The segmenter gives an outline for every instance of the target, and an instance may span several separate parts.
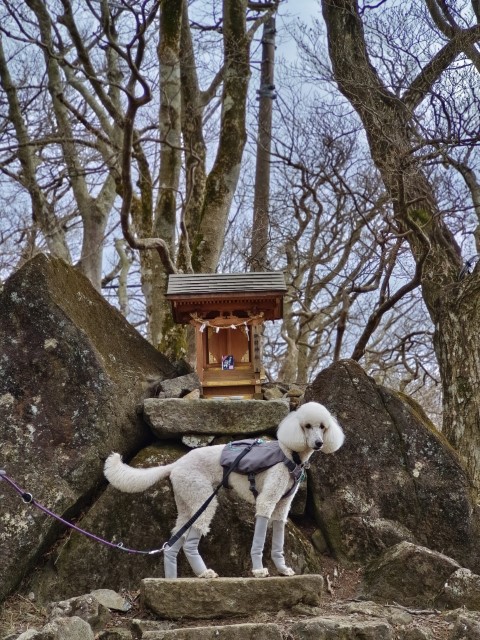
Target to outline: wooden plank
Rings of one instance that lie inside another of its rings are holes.
[[[258,378],[251,372],[243,371],[245,372],[240,372],[226,371],[218,373],[217,372],[213,373],[205,369],[203,377],[202,386],[219,386],[223,387],[228,386],[233,386],[254,385],[259,382]]]
[[[203,396],[206,398],[232,398],[232,397],[240,399],[253,399],[255,391],[255,386],[222,387],[207,387],[203,388]]]

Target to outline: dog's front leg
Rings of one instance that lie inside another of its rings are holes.
[[[273,520],[272,525],[272,543],[271,556],[277,570],[281,575],[290,576],[296,575],[292,568],[286,566],[284,555],[284,545],[285,521],[281,520]]]
[[[263,552],[265,544],[266,535],[269,518],[262,516],[256,516],[254,535],[251,550],[252,568],[252,572],[255,577],[267,577],[269,574],[268,569],[263,567]]]

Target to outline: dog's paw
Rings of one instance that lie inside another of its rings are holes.
[[[205,571],[198,576],[199,578],[208,579],[218,578],[219,577],[217,573],[214,571],[210,569],[206,569]]]
[[[252,569],[252,573],[255,578],[262,578],[269,577],[269,572],[267,568],[261,568],[263,569],[253,570]]]
[[[289,567],[285,567],[285,569],[281,570],[279,570],[279,574],[285,576],[291,576],[295,575],[295,571]]]

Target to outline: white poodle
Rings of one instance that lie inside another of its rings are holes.
[[[178,514],[174,532],[182,527],[212,494],[212,490],[222,482],[223,468],[220,462],[222,452],[227,445],[216,445],[192,450],[172,464],[144,469],[134,468],[123,463],[118,453],[112,453],[105,462],[105,476],[114,487],[124,492],[134,493],[144,491],[158,481],[169,477],[173,488]],[[256,505],[255,531],[251,549],[252,571],[255,577],[268,577],[268,570],[263,567],[262,559],[268,522],[272,523],[272,544],[271,557],[279,574],[292,576],[295,572],[284,563],[284,530],[291,503],[298,487],[286,465],[281,462],[259,473],[255,479],[258,496],[254,498],[247,476],[233,471],[228,478],[229,485],[245,500]],[[338,423],[324,406],[315,402],[308,402],[289,414],[279,425],[277,435],[279,446],[285,457],[302,467],[307,463],[313,452],[320,450],[324,453],[333,453],[341,447],[344,441],[344,434]],[[218,575],[206,566],[198,551],[200,537],[207,534],[217,506],[218,499],[214,498],[184,536],[164,550],[165,578],[172,579],[177,577],[177,554],[182,547],[193,572],[200,578],[214,578]]]

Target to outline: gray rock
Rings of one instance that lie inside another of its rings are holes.
[[[148,343],[114,308],[109,305],[78,270],[57,259],[39,254],[8,279],[0,296],[0,439],[3,459],[9,475],[24,489],[33,493],[36,500],[58,513],[76,515],[102,481],[103,459],[114,449],[127,454],[140,447],[149,437],[148,430],[139,421],[134,408],[146,395],[146,377],[172,377],[177,374],[171,363]],[[58,524],[40,511],[24,504],[10,488],[2,485],[0,496],[0,602],[27,575],[45,549],[60,532]]]
[[[436,640],[436,634],[427,629],[416,627],[401,629],[396,633],[396,640]]]
[[[480,621],[471,617],[467,611],[458,616],[454,626],[450,640],[480,640]]]
[[[161,399],[149,398],[144,401],[144,417],[158,438],[163,439],[171,439],[180,438],[184,435],[238,435],[243,436],[260,434],[270,431],[274,432],[280,422],[289,412],[289,405],[287,401],[281,400],[266,401],[262,400],[207,400],[203,399],[186,401],[178,398]]]
[[[152,387],[153,395],[160,398],[182,398],[195,391],[200,390],[201,385],[197,374],[194,372],[189,374],[177,377],[178,378],[164,380],[160,379],[152,383]]]
[[[312,535],[312,542],[316,550],[321,554],[322,554],[328,551],[328,545],[322,532],[320,529],[316,529]]]
[[[199,436],[194,435],[190,436],[182,436],[182,443],[191,449],[203,447],[208,446],[214,440],[214,436]]]
[[[319,617],[294,624],[290,627],[290,634],[297,640],[318,640],[322,639],[335,640],[394,640],[395,636],[392,628],[386,620],[371,620],[363,621],[347,617],[336,617],[328,618]]]
[[[473,611],[480,611],[480,576],[471,572],[470,570],[461,567],[450,576],[444,586],[443,592],[437,601],[442,605],[449,608],[455,608],[464,607]]]
[[[130,610],[132,606],[128,600],[113,590],[109,589],[98,589],[91,592],[91,594],[101,604],[108,609],[122,612],[126,612]]]
[[[265,388],[263,391],[263,395],[264,399],[268,401],[276,399],[282,399],[285,395],[285,393],[279,388],[274,386],[274,387],[269,388]]]
[[[46,625],[38,632],[36,636],[32,636],[32,640],[94,640],[94,633],[89,624],[79,617],[60,617],[53,620]]]
[[[189,400],[198,399],[202,396],[201,395],[200,389],[194,389],[183,397],[184,400]]]
[[[118,627],[116,628],[108,629],[100,633],[96,636],[96,640],[132,640],[132,634],[130,630],[125,628]]]
[[[304,395],[305,389],[300,388],[295,386],[291,386],[293,387],[290,387],[287,393],[287,397],[292,398],[299,398],[303,396]]]
[[[95,589],[116,589],[120,586],[127,590],[137,590],[142,577],[163,575],[163,559],[161,555],[134,555],[103,545],[73,531],[64,545],[53,553],[48,564],[38,569],[30,579],[39,602],[43,602],[88,593]],[[175,521],[176,509],[170,484],[167,480],[141,494],[122,493],[109,486],[90,509],[87,515],[77,522],[78,526],[116,544],[121,543],[127,547],[140,550],[158,549],[170,537]],[[148,466],[171,463],[188,450],[184,447],[176,444],[153,445],[142,450],[131,462],[134,466]]]
[[[392,606],[384,606],[371,601],[361,601],[347,604],[345,611],[350,614],[360,614],[366,616],[376,617],[385,619],[391,624],[395,626],[412,624],[413,618],[411,614],[407,611],[398,607]]]
[[[460,568],[457,562],[446,556],[435,551],[406,542],[402,542],[388,550],[376,560],[372,562],[366,567],[360,587],[360,593],[363,597],[380,602],[394,602],[405,606],[430,607],[434,605],[442,591],[445,583],[456,570]]]
[[[167,631],[147,632],[142,636],[142,640],[282,640],[283,636],[279,627],[274,624],[246,624],[200,627],[178,629]]]
[[[470,480],[458,456],[417,405],[405,396],[376,384],[355,361],[344,360],[321,372],[305,394],[305,401],[320,401],[337,417],[346,434],[345,444],[338,452],[331,456],[313,455],[308,479],[313,511],[318,526],[322,529],[331,552],[338,558],[351,562],[365,563],[375,558],[386,549],[404,540],[441,552],[455,559],[461,565],[480,574],[480,511],[474,500]]]
[[[32,628],[22,633],[18,636],[16,634],[11,636],[8,636],[6,640],[8,640],[11,638],[15,638],[15,640],[34,640],[36,636],[38,639],[38,635],[39,631],[36,628]]]
[[[104,627],[111,617],[108,609],[92,594],[88,594],[69,599],[64,601],[54,602],[47,606],[47,615],[51,618],[79,617],[90,625],[94,631],[98,631]]]
[[[143,604],[161,618],[174,619],[199,619],[252,616],[257,613],[276,612],[280,609],[289,609],[299,604],[319,606],[323,590],[323,577],[319,575],[304,575],[300,576],[259,579],[221,578],[209,580],[194,579],[172,580],[144,579],[141,584],[141,596]]]
[[[147,632],[156,632],[163,631],[175,628],[175,624],[169,621],[165,621],[137,619],[133,619],[130,624],[133,634],[137,637],[143,638]]]

